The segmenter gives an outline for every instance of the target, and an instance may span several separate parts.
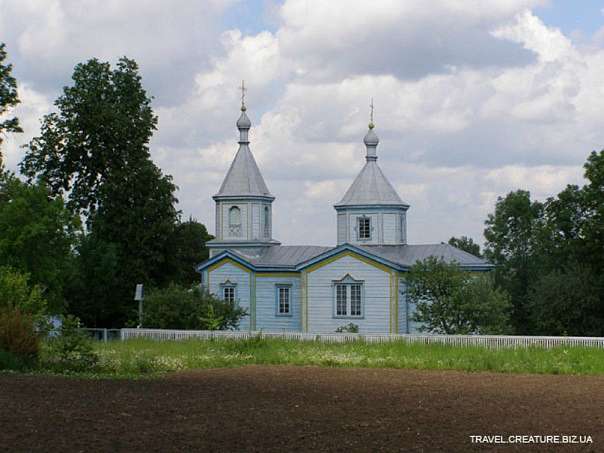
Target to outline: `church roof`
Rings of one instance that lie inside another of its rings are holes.
[[[240,132],[239,149],[227,173],[218,193],[213,197],[222,197],[257,196],[274,198],[270,193],[252,153],[249,147],[248,135],[248,131],[251,126],[251,122],[247,116],[243,105],[242,112],[240,117],[237,122],[237,126]]]
[[[313,263],[322,261],[343,251],[348,250],[362,254],[372,259],[382,262],[388,266],[405,270],[416,263],[430,257],[435,257],[449,263],[457,262],[463,269],[476,270],[489,270],[493,268],[492,264],[485,260],[448,244],[439,244],[354,246],[349,244],[344,244],[337,247],[311,246],[276,246],[268,247],[258,257],[250,257],[232,250],[224,252],[234,256],[258,270],[269,269],[297,271]],[[199,265],[198,270],[205,268],[214,262],[222,259],[223,253]]]
[[[365,165],[348,190],[340,202],[335,205],[337,207],[343,206],[364,205],[386,205],[409,206],[403,202],[391,184],[385,176],[376,161],[368,160]]]
[[[375,132],[373,123],[370,123],[369,130],[364,138],[364,142],[367,148],[366,163],[340,202],[335,205],[336,208],[347,206],[370,205],[375,205],[379,206],[384,205],[409,207],[409,205],[402,201],[394,188],[388,180],[377,163],[377,154],[376,150],[379,140]]]

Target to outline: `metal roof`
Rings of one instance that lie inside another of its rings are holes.
[[[315,246],[274,246],[272,247],[268,247],[260,257],[254,259],[250,259],[251,264],[258,266],[273,266],[277,267],[284,266],[294,266],[300,263],[333,249],[333,247]]]
[[[267,247],[260,256],[247,256],[238,251],[234,253],[256,268],[286,268],[293,269],[300,264],[305,263],[324,254],[331,256],[330,252],[343,248],[359,249],[367,254],[405,268],[414,265],[417,261],[421,261],[429,257],[435,257],[443,260],[448,263],[457,262],[461,267],[480,268],[490,268],[491,264],[484,260],[448,244],[395,245],[363,246],[352,246],[347,244],[337,247],[313,246],[275,246]]]
[[[337,207],[351,205],[384,205],[407,206],[401,199],[383,173],[375,160],[368,160],[365,165],[348,190],[340,202],[335,205]]]
[[[356,178],[340,202],[335,205],[335,207],[366,205],[387,205],[408,207],[408,204],[403,202],[394,188],[383,173],[377,162],[377,153],[376,148],[379,142],[379,140],[373,129],[373,124],[370,124],[370,128],[364,139],[367,150],[366,155],[366,164]]]
[[[430,257],[435,257],[443,260],[448,263],[456,262],[462,266],[487,266],[491,265],[487,261],[448,244],[422,244],[418,245],[394,245],[358,246],[363,250],[387,260],[398,264],[405,267],[414,265],[417,261],[421,261]]]

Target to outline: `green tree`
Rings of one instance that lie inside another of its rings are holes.
[[[145,327],[169,329],[227,330],[237,328],[241,318],[247,314],[245,310],[238,306],[237,302],[228,302],[217,298],[198,286],[191,288],[175,285],[171,285],[166,288],[153,290],[146,297],[144,301],[144,314],[143,323]]]
[[[527,307],[527,302],[529,286],[540,274],[538,258],[539,243],[537,239],[543,226],[544,208],[542,203],[530,200],[530,192],[520,190],[510,193],[504,198],[499,197],[496,204],[494,214],[489,214],[484,233],[486,240],[484,254],[489,261],[497,266],[495,272],[495,281],[497,285],[510,295],[513,308],[512,315],[512,323],[517,333],[526,334],[531,332],[530,319]]]
[[[480,245],[474,242],[472,238],[464,236],[459,237],[461,238],[452,237],[449,239],[448,244],[467,252],[477,257],[481,257]]]
[[[94,235],[92,243],[103,249],[104,263],[113,279],[101,288],[93,288],[98,284],[87,269],[79,269],[71,289],[70,309],[86,322],[90,320],[82,307],[92,308],[93,317],[98,325],[121,326],[129,319],[134,285],[140,282],[148,286],[165,286],[174,272],[174,260],[171,242],[179,216],[174,195],[176,189],[171,177],[163,174],[150,158],[149,142],[157,123],[135,62],[123,57],[112,70],[110,64],[93,59],[75,67],[72,86],[66,87],[55,103],[59,111],[44,117],[40,136],[33,139],[21,165],[22,171],[31,178],[37,178],[47,184],[53,194],[67,196],[69,208],[86,218],[88,234]],[[79,258],[81,266],[89,258]],[[85,245],[79,253],[88,251]]]
[[[150,99],[143,88],[137,65],[134,61],[123,57],[113,70],[109,63],[93,59],[75,66],[73,77],[73,86],[65,87],[62,94],[55,102],[58,112],[49,114],[44,117],[41,128],[41,135],[32,140],[21,165],[22,172],[32,178],[36,176],[47,182],[53,194],[62,195],[67,194],[72,207],[78,212],[86,215],[94,213],[99,205],[103,203],[109,186],[119,185],[122,177],[150,158],[148,143],[157,125],[157,118],[152,111]]]
[[[450,264],[432,257],[413,265],[406,278],[408,299],[416,306],[413,320],[424,324],[420,330],[444,334],[500,334],[509,332],[509,312],[511,307],[508,295],[495,287],[491,275],[465,272],[455,263]]]
[[[577,335],[600,336],[604,335],[604,310],[601,303],[602,286],[601,281],[588,267],[580,264],[570,264],[561,269],[556,269],[540,277],[531,287],[528,303],[535,328],[534,334],[549,335]]]
[[[206,243],[214,237],[208,233],[205,225],[191,218],[188,220],[177,224],[171,240],[171,246],[173,250],[175,262],[172,267],[176,273],[169,280],[182,285],[189,286],[199,282],[200,277],[196,269],[197,265],[208,258],[209,254]]]
[[[47,188],[42,184],[29,185],[10,175],[6,175],[0,181],[0,265],[8,265],[24,273],[29,274],[32,283],[40,286],[49,302],[49,311],[57,313],[63,310],[63,292],[65,283],[71,270],[72,256],[71,252],[79,230],[80,220],[65,207],[62,199],[50,197]]]
[[[47,304],[42,294],[42,290],[39,286],[30,284],[30,279],[29,275],[19,272],[7,266],[2,266],[0,269],[0,311],[4,311],[19,310],[21,313],[29,315],[39,320],[47,314]]]
[[[18,118],[14,117],[10,118],[5,118],[10,109],[14,108],[19,102],[16,79],[12,75],[12,65],[5,63],[7,55],[6,49],[4,43],[0,43],[0,172],[3,172],[3,161],[1,149],[5,134],[11,132],[15,133],[22,132]]]

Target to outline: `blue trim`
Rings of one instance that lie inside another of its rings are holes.
[[[253,271],[255,268],[248,262],[242,258],[228,250],[225,250],[217,255],[201,263],[197,267],[197,272],[201,272],[212,265],[225,258],[230,258],[249,269]]]

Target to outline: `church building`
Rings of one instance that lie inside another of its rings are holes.
[[[251,125],[242,101],[241,114],[236,124],[240,134],[238,151],[217,194],[213,196],[215,203],[215,238],[207,243],[210,253],[210,258],[198,266],[202,285],[220,298],[236,302],[248,312],[239,325],[241,330],[296,331],[319,333],[332,333],[350,323],[357,325],[360,333],[415,333],[418,326],[412,321],[413,305],[407,302],[405,287],[405,274],[413,264],[431,256],[441,258],[447,262],[456,262],[464,269],[472,271],[487,271],[493,267],[486,261],[447,244],[412,245],[407,243],[407,212],[410,206],[401,199],[378,165],[377,147],[379,142],[372,121],[364,138],[366,149],[366,163],[341,200],[333,206],[337,217],[337,245],[333,247],[307,245],[287,246],[274,239],[272,224],[274,195],[270,192],[250,149],[248,135]]]

